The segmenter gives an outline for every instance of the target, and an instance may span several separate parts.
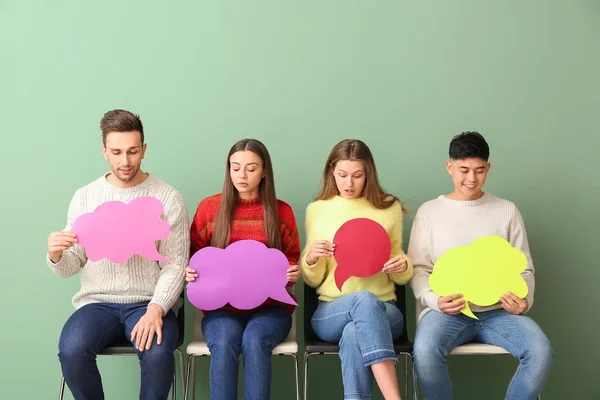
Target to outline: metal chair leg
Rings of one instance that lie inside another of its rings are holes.
[[[59,391],[59,400],[63,400],[65,387],[65,380],[64,376],[62,376],[61,383]]]
[[[181,350],[179,349],[175,349],[175,352],[178,353],[179,357],[179,363],[181,375],[181,379],[182,387],[185,391],[186,384],[185,375],[184,356]]]
[[[405,380],[404,378],[405,385],[405,389],[404,394],[406,399],[408,399],[408,354],[405,354],[404,359],[405,357]]]
[[[176,375],[176,369],[175,367],[173,375],[172,390],[172,400],[176,400],[176,380],[177,382]]]
[[[185,378],[186,384],[184,390],[184,400],[188,400],[190,379],[191,379],[195,380],[195,376],[190,374],[192,374],[192,365],[193,355],[188,355],[188,360],[186,372],[186,380]]]
[[[308,398],[308,358],[310,354],[305,352],[304,357],[304,383],[303,400],[307,400]]]
[[[290,355],[294,358],[295,370],[296,396],[296,400],[300,400],[299,378],[299,370],[297,354],[293,353],[288,354]]]

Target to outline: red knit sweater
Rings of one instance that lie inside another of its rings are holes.
[[[234,214],[230,234],[230,243],[242,240],[256,240],[268,246],[266,233],[264,227],[264,211],[259,199],[248,200],[240,199]],[[191,255],[210,244],[214,227],[214,220],[220,205],[221,194],[216,194],[201,201],[196,211],[191,227],[190,237],[191,241]],[[282,251],[288,259],[290,265],[297,265],[300,254],[300,244],[298,231],[292,208],[285,202],[278,200],[278,209],[282,242]],[[260,307],[282,303],[269,298]],[[229,303],[222,308],[234,311],[242,312],[247,311],[234,308]],[[293,312],[295,306],[286,304],[289,310]],[[288,287],[295,284],[288,282]]]

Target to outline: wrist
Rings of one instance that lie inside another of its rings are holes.
[[[62,252],[49,252],[48,254],[48,258],[55,264],[59,262],[61,258],[62,254]]]
[[[158,317],[162,318],[164,314],[164,312],[163,308],[159,304],[153,303],[151,304],[149,304],[147,308],[147,313],[151,313],[157,316]]]

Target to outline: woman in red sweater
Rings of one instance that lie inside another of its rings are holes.
[[[287,272],[289,286],[293,286],[301,274],[297,264],[300,254],[299,235],[292,208],[284,202],[276,198],[272,165],[269,153],[260,141],[252,139],[243,139],[232,146],[227,158],[225,180],[222,193],[206,198],[200,202],[191,225],[191,254],[207,246],[223,248],[236,241],[249,239],[259,241],[271,248],[277,248],[287,256],[290,266]],[[294,307],[268,298],[261,306],[252,310],[238,310],[228,304],[223,308],[205,313],[202,323],[202,329],[211,353],[210,374],[210,400],[233,400],[237,399],[238,363],[239,355],[243,354],[244,366],[244,399],[270,399],[271,353],[273,348],[288,336],[291,326],[291,317]],[[198,277],[189,266],[186,270],[186,279],[189,283]]]

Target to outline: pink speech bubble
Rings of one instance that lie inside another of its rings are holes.
[[[168,222],[160,218],[164,209],[163,204],[157,199],[153,197],[139,197],[127,203],[116,201],[105,202],[96,208],[94,212],[84,214],[77,218],[73,225],[71,230],[77,235],[78,243],[86,248],[86,254],[89,260],[96,261],[106,258],[115,263],[123,263],[136,253],[148,259],[166,262],[169,261],[157,252],[155,241],[169,237],[170,229]]]
[[[341,292],[343,285],[348,278],[352,276],[359,277],[369,277],[381,271],[385,263],[389,260],[391,252],[391,242],[387,231],[378,223],[370,219],[364,218],[358,218],[347,221],[339,228],[334,237],[333,242],[336,246],[334,255],[337,265],[334,275],[336,285]]]
[[[287,257],[280,251],[276,249],[268,248],[260,242],[252,240],[241,240],[231,244],[225,249],[213,247],[205,247],[194,254],[190,261],[191,268],[195,270],[198,275],[195,281],[189,283],[187,290],[188,299],[197,308],[209,311],[223,307],[228,303],[235,308],[245,310],[253,309],[261,305],[268,297],[283,303],[297,305],[286,289],[289,264]]]

